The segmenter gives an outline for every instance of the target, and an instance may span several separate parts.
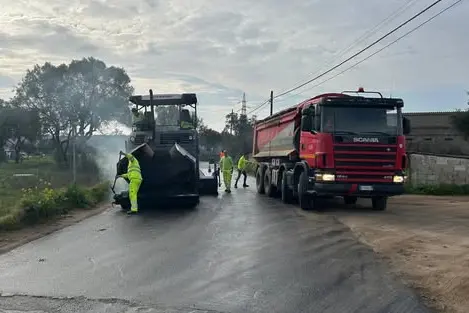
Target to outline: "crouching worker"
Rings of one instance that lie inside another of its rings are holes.
[[[138,212],[138,200],[137,202],[139,188],[142,182],[142,177],[139,163],[137,159],[131,154],[123,153],[125,152],[120,151],[120,155],[124,155],[128,160],[128,166],[127,173],[118,176],[129,180],[129,197],[131,205],[131,209],[126,213],[130,214]]]

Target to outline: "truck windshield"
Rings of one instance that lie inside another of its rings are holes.
[[[335,133],[345,132],[355,134],[362,134],[369,133],[387,135],[398,135],[398,127],[396,111],[386,108],[353,107],[328,107],[326,106],[322,108],[323,121],[322,124],[322,131],[326,132]]]

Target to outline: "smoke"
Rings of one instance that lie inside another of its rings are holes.
[[[95,162],[99,169],[101,179],[110,181],[111,185],[114,181],[117,169],[116,166],[119,159],[119,151],[125,151],[125,142],[128,136],[122,135],[94,135],[88,140],[88,145],[93,147],[95,151]],[[115,187],[115,191],[118,193],[124,190],[128,189],[127,182],[122,179],[117,179]]]

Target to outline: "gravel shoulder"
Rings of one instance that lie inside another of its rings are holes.
[[[328,212],[350,228],[362,242],[370,246],[384,259],[391,264],[393,271],[409,285],[418,291],[428,304],[439,312],[460,313],[466,312],[469,305],[469,238],[469,197],[439,197],[406,195],[391,199],[386,212],[374,212],[369,209],[370,205],[366,198],[359,202],[355,208],[345,208],[335,204]]]

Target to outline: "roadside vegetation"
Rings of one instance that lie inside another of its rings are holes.
[[[109,182],[100,182],[96,174],[85,171],[77,171],[77,183],[72,185],[72,174],[70,169],[61,167],[50,157],[38,157],[29,157],[18,164],[12,161],[0,164],[0,230],[11,230],[38,223],[65,214],[74,209],[88,209],[107,199],[109,191]]]

